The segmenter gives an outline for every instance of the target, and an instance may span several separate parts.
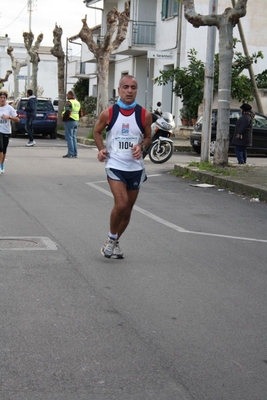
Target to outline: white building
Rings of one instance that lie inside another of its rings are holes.
[[[157,101],[161,101],[163,110],[170,110],[174,115],[179,116],[179,110],[182,106],[180,99],[174,96],[171,89],[171,85],[159,86],[154,85],[152,79],[160,74],[158,71],[178,66],[182,67],[188,65],[187,52],[194,47],[198,53],[199,58],[205,61],[206,57],[207,27],[194,28],[183,16],[183,5],[175,0],[130,0],[130,22],[126,39],[114,53],[110,61],[109,76],[109,95],[111,99],[115,88],[117,91],[118,81],[124,73],[135,75],[139,83],[138,102],[149,109],[155,109]],[[266,67],[267,49],[266,32],[266,21],[267,15],[266,0],[258,0],[256,8],[253,1],[248,1],[247,8],[247,15],[240,20],[242,24],[248,48],[250,54],[261,50],[265,56],[265,60],[259,60],[257,64],[253,66],[255,74],[262,72]],[[121,13],[125,8],[126,0],[104,0],[103,5],[101,36],[105,34],[107,13],[115,6]],[[204,15],[209,13],[209,0],[195,0],[196,12]],[[82,44],[82,61],[88,63],[95,62],[94,57],[85,44]],[[218,12],[220,14],[228,7],[232,7],[232,0],[220,0]],[[97,6],[98,0],[87,0],[86,6]],[[267,115],[267,99],[266,96],[263,100],[263,107]],[[234,37],[239,38],[238,27],[234,27]],[[242,51],[241,44],[237,50]]]
[[[51,47],[47,46],[40,46],[38,53],[40,58],[40,61],[38,65],[38,74],[37,78],[38,86],[43,89],[43,96],[53,98],[58,97],[58,84],[57,63],[57,59],[50,52]],[[14,49],[13,54],[16,60],[20,62],[27,60],[28,55],[24,45],[24,43],[12,43],[10,37],[5,36],[0,38],[0,77],[4,78],[7,70],[12,70],[11,59],[7,52],[7,48],[11,45]],[[8,81],[4,83],[4,87],[8,92],[11,97],[14,92],[14,79],[19,79],[19,92],[24,94],[28,87],[28,72],[31,66],[29,62],[30,67],[26,66],[22,67],[20,70],[19,76],[10,75]],[[71,89],[77,80],[77,76],[80,72],[81,63],[80,62],[80,57],[72,57],[70,50],[67,56],[68,60],[67,67],[67,90]]]
[[[175,115],[178,123],[179,110],[182,106],[180,99],[175,97],[171,89],[171,84],[163,86],[154,85],[152,79],[159,76],[161,70],[178,66],[182,67],[188,65],[187,52],[194,47],[198,53],[199,58],[205,61],[208,27],[193,28],[191,24],[186,21],[183,15],[183,5],[175,0],[130,0],[130,20],[126,39],[110,58],[109,79],[109,98],[112,99],[117,92],[118,82],[122,75],[128,73],[136,76],[139,84],[138,98],[137,99],[140,104],[152,110],[156,108],[156,103],[161,100],[163,110],[171,111]],[[253,67],[255,74],[262,72],[266,67],[267,52],[266,29],[267,10],[265,6],[267,0],[257,0],[257,6],[250,0],[247,4],[247,15],[240,20],[243,27],[247,45],[250,54],[261,50],[265,56],[264,60],[259,60]],[[70,46],[81,50],[81,56],[73,57],[71,50],[66,51],[68,61],[66,65],[67,79],[67,90],[71,89],[78,78],[89,79],[89,95],[97,96],[97,82],[96,73],[97,67],[94,56],[80,40],[70,40]],[[57,60],[50,52],[50,47],[40,46],[40,60],[38,74],[38,85],[44,89],[44,96],[54,98],[58,97],[57,66]],[[19,60],[24,60],[28,57],[23,43],[11,43],[9,37],[0,37],[0,78],[4,77],[7,70],[12,69],[10,57],[6,54],[6,49],[11,44],[14,48],[14,56]],[[102,24],[93,28],[95,40],[100,40],[106,32],[106,14],[115,7],[121,12],[125,9],[126,0],[104,0],[102,14]],[[196,11],[201,14],[209,14],[209,0],[195,0]],[[222,13],[228,7],[232,7],[232,0],[219,0],[218,14]],[[5,88],[12,94],[16,77],[11,75],[5,84]],[[85,4],[85,12],[86,6],[99,8],[102,4],[101,0],[88,0]],[[23,78],[19,82],[20,92],[24,91],[26,82]],[[21,68],[20,75],[28,76],[28,66]],[[263,97],[262,101],[265,114],[267,114],[267,97]],[[234,27],[234,37],[239,38],[238,27]],[[238,50],[242,52],[242,48],[240,44]]]

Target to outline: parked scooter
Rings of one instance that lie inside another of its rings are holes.
[[[157,104],[157,108],[152,115],[152,123],[151,127],[152,133],[152,138],[150,146],[145,148],[143,151],[143,158],[145,158],[148,154],[150,159],[153,163],[160,164],[165,162],[169,160],[173,154],[174,148],[173,141],[169,138],[174,135],[173,131],[175,127],[174,119],[172,114],[168,112],[161,112],[161,104],[159,101]]]

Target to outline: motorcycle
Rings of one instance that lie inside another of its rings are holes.
[[[148,154],[150,159],[153,163],[161,164],[169,160],[173,154],[174,148],[173,141],[169,138],[174,135],[173,131],[175,127],[174,119],[172,114],[168,112],[161,112],[161,104],[159,101],[157,104],[158,108],[152,113],[152,123],[151,127],[152,133],[152,138],[150,146],[144,148],[143,153],[143,158],[145,158]]]

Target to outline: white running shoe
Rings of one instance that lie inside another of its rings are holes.
[[[4,174],[5,170],[4,164],[1,164],[0,167],[0,173],[3,174]]]
[[[28,147],[33,146],[37,143],[34,141],[29,141],[26,145]]]
[[[119,243],[119,241],[117,240],[111,257],[114,259],[123,259],[124,257],[124,255],[120,248]]]
[[[108,238],[106,242],[103,247],[102,247],[100,251],[103,256],[107,258],[111,258],[114,249],[117,241],[115,240],[117,239],[113,239],[109,237]]]

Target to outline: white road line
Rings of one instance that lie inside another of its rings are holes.
[[[230,239],[246,241],[258,242],[261,243],[267,243],[267,239],[260,239],[243,237],[227,235],[217,234],[204,232],[200,232],[190,231],[163,219],[135,205],[134,209],[140,213],[153,220],[178,232],[196,235],[216,237]],[[110,191],[98,186],[97,184],[100,183],[107,182],[105,181],[97,181],[99,182],[90,183],[86,183],[86,184],[110,197],[114,197],[113,196]]]

